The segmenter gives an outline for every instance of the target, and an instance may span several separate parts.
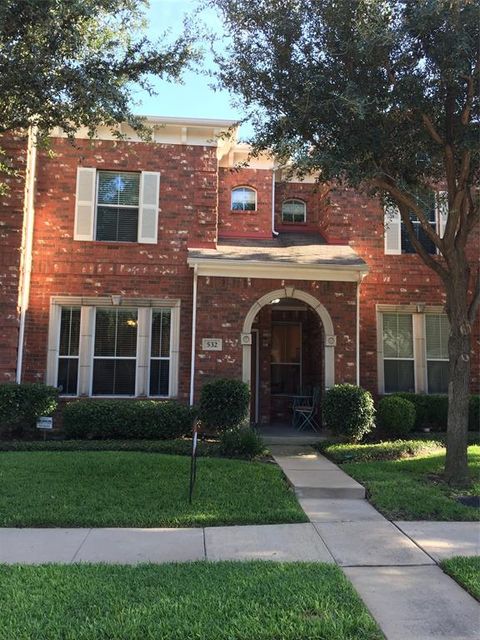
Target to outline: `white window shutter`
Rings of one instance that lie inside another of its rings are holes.
[[[401,254],[401,223],[400,210],[395,206],[389,205],[384,208],[384,238],[385,254],[390,255],[396,255]]]
[[[90,168],[78,167],[77,172],[76,201],[74,229],[74,240],[85,241],[94,240],[94,235],[95,202],[96,196],[96,168]]]
[[[157,243],[158,223],[159,196],[160,182],[160,173],[156,172],[148,172],[146,171],[141,173],[140,186],[139,217],[138,236],[138,243]]]
[[[436,207],[438,231],[440,237],[443,238],[448,218],[448,193],[445,191],[440,191],[436,193]]]

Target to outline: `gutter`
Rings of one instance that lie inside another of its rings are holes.
[[[198,269],[198,265],[194,265],[194,269],[193,290],[192,313],[191,354],[190,392],[189,403],[192,407],[194,403],[194,391],[195,369],[196,343],[196,326],[197,304],[197,291]]]
[[[19,330],[17,354],[16,379],[17,384],[21,382],[24,356],[24,350],[26,315],[29,303],[32,264],[33,242],[34,218],[35,210],[34,206],[37,152],[37,138],[38,130],[35,125],[30,125],[28,132],[24,200],[21,253],[20,264],[20,281],[18,297],[19,319]]]
[[[360,387],[360,288],[363,278],[367,275],[364,271],[363,273],[359,274],[359,279],[357,283],[356,290],[356,385]]]

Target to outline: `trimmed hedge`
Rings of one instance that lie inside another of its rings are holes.
[[[172,401],[134,400],[80,400],[66,404],[63,411],[64,433],[67,438],[100,439],[167,439],[176,438],[191,434],[195,412],[188,406]]]
[[[319,442],[316,448],[322,453],[335,462],[341,463],[346,462],[359,462],[382,461],[397,460],[422,455],[444,452],[445,445],[442,441],[414,439],[415,440],[398,440],[388,441],[372,444],[346,444],[324,441]]]
[[[408,400],[397,396],[386,396],[379,403],[377,412],[378,424],[382,430],[387,434],[395,436],[405,436],[411,432],[415,423],[416,412],[414,404]]]
[[[58,388],[39,383],[7,383],[0,385],[0,434],[5,435],[13,433],[21,436],[24,429],[33,429],[37,418],[41,416],[48,416],[53,414],[58,405]]]
[[[344,436],[351,442],[358,442],[374,428],[375,409],[373,399],[370,393],[362,388],[351,384],[339,384],[330,389],[325,393],[323,401],[323,415],[327,428],[339,435]]]
[[[436,431],[444,431],[447,429],[448,415],[448,395],[432,394],[433,395],[402,392],[393,394],[389,397],[401,397],[413,403],[415,407],[416,415],[414,430],[421,430],[424,428],[429,428]],[[469,430],[474,431],[478,430],[480,426],[480,396],[476,395],[471,395],[469,402]]]
[[[239,457],[249,459],[262,455],[265,451],[265,446],[261,437],[257,432],[249,427],[244,428],[239,427],[223,432],[220,437],[220,450],[222,454],[227,457]]]
[[[231,379],[217,379],[204,384],[201,391],[199,406],[199,417],[204,426],[209,429],[219,432],[238,427],[246,417],[248,413],[250,397],[250,393],[248,385],[239,380]]]

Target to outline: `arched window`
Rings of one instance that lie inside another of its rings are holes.
[[[282,204],[282,222],[293,223],[306,223],[306,204],[302,200],[294,199],[285,200]]]
[[[237,187],[232,189],[231,196],[231,209],[235,211],[256,211],[256,191],[249,187]]]

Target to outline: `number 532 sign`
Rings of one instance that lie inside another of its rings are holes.
[[[202,340],[202,350],[207,351],[222,351],[223,346],[222,345],[222,339],[216,338],[205,338],[203,339]]]

